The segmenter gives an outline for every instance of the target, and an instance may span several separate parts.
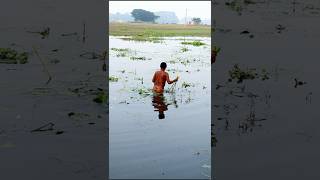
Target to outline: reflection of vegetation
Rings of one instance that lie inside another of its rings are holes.
[[[119,78],[114,76],[110,76],[109,79],[110,82],[116,82],[120,79]]]
[[[0,63],[13,64],[17,64],[19,62],[20,64],[24,64],[28,62],[28,53],[24,52],[22,53],[18,53],[17,51],[10,48],[0,48]]]
[[[181,42],[181,44],[188,45],[199,46],[206,45],[206,44],[200,41],[194,41],[190,42]]]

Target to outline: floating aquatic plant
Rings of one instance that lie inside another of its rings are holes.
[[[9,48],[0,48],[0,63],[13,64],[18,64],[16,63],[24,64],[28,62],[28,54],[29,53],[25,52],[20,53],[13,49]]]
[[[144,97],[148,96],[152,94],[152,91],[151,90],[144,87],[142,87],[138,88],[132,89],[132,91],[136,92],[140,95],[144,96]]]
[[[163,41],[163,38],[155,37],[151,37],[143,35],[138,35],[140,34],[133,36],[132,37],[128,37],[120,38],[120,39],[128,41],[136,41],[145,42],[160,43]]]
[[[103,91],[101,92],[99,92],[93,100],[93,101],[97,103],[102,104],[107,102],[107,94]]]
[[[50,28],[48,27],[46,28],[45,28],[41,31],[26,31],[29,33],[35,33],[41,35],[41,38],[44,39],[48,37],[50,33]]]
[[[239,83],[243,82],[243,80],[251,79],[251,80],[256,78],[258,74],[255,71],[255,69],[241,69],[238,64],[235,64],[232,70],[229,71],[229,75],[230,77],[229,81],[232,81],[233,79],[237,79],[238,84]]]
[[[127,52],[130,50],[127,48],[111,48],[111,50],[119,52]]]
[[[146,60],[146,57],[136,57],[132,56],[134,57],[130,57],[131,60]]]
[[[112,82],[116,82],[120,79],[117,77],[113,76],[109,76],[109,81]]]
[[[216,55],[220,52],[221,48],[216,46],[215,47],[214,45],[213,50],[216,54]]]
[[[183,88],[194,87],[194,84],[185,82],[183,82],[181,86]]]
[[[191,42],[182,42],[180,43],[184,45],[188,45],[199,46],[206,45],[206,44],[200,41],[193,41]]]
[[[185,47],[183,47],[182,49],[181,47],[181,52],[185,52],[189,51],[189,49]]]

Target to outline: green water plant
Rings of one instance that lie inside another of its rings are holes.
[[[133,36],[129,37],[119,38],[126,41],[134,41],[145,42],[160,43],[163,41],[163,38],[157,37],[152,37],[145,35],[141,34],[140,34]]]
[[[220,52],[221,48],[216,46],[214,46],[212,50],[216,53],[216,55]]]
[[[96,96],[93,100],[95,102],[101,104],[103,104],[107,102],[107,94],[103,91],[99,92],[98,92]]]
[[[41,31],[26,31],[29,33],[33,33],[41,35],[41,38],[44,39],[48,37],[50,33],[50,29],[51,28],[47,27],[45,28]]]
[[[185,42],[181,42],[181,44],[186,45],[199,46],[201,46],[206,45],[206,44],[202,42],[197,40],[198,41]]]
[[[230,82],[235,79],[237,80],[237,83],[241,83],[244,81],[242,80],[246,80],[251,79],[249,80],[255,79],[258,75],[258,73],[256,73],[255,69],[251,69],[245,68],[247,69],[241,69],[238,64],[235,64],[232,70],[229,71],[229,76],[230,76],[229,80]]]
[[[109,76],[109,81],[112,82],[118,82],[119,78],[114,76]]]
[[[194,84],[185,82],[183,82],[181,86],[183,88],[194,87]]]
[[[20,53],[13,49],[9,48],[0,48],[0,63],[13,64],[18,64],[18,63],[22,64],[26,64],[28,61],[28,54],[29,53],[25,52]]]
[[[127,48],[111,48],[111,50],[119,52],[127,52],[130,50]]]
[[[185,47],[183,47],[182,49],[181,47],[181,52],[185,52],[189,51],[189,49]]]
[[[130,60],[144,60],[142,61],[146,60],[146,57],[137,57],[134,56],[130,57]]]

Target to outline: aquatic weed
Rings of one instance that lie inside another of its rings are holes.
[[[182,49],[181,47],[181,52],[185,52],[189,51],[189,49],[185,47],[183,47]]]
[[[231,82],[233,79],[237,79],[238,84],[239,83],[243,82],[243,80],[251,79],[251,80],[256,78],[258,74],[255,71],[255,69],[241,69],[238,64],[235,64],[232,70],[229,71],[229,75],[230,77],[229,81]]]
[[[198,41],[186,42],[182,42],[180,43],[184,45],[188,45],[199,46],[206,45],[206,44],[202,42],[197,40]]]
[[[114,76],[110,76],[109,79],[110,82],[118,82],[119,78]]]
[[[131,58],[130,56],[130,60],[146,60],[146,57],[136,57],[132,56]]]
[[[13,64],[17,64],[19,62],[21,64],[26,64],[28,61],[28,54],[29,53],[25,52],[20,53],[13,49],[9,48],[0,48],[0,59],[3,61],[0,61],[0,63]]]
[[[194,84],[185,82],[183,82],[181,86],[183,88],[194,87]]]
[[[97,95],[93,100],[93,101],[97,103],[102,104],[107,102],[107,95],[103,90],[101,93],[100,91]]]

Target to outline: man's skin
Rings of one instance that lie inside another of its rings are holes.
[[[165,69],[162,68],[158,71],[156,71],[153,77],[152,81],[154,84],[153,91],[157,93],[163,93],[166,81],[169,84],[173,84],[171,83],[178,81],[178,76],[176,79],[172,80],[170,80],[169,75],[166,71],[165,73]]]

